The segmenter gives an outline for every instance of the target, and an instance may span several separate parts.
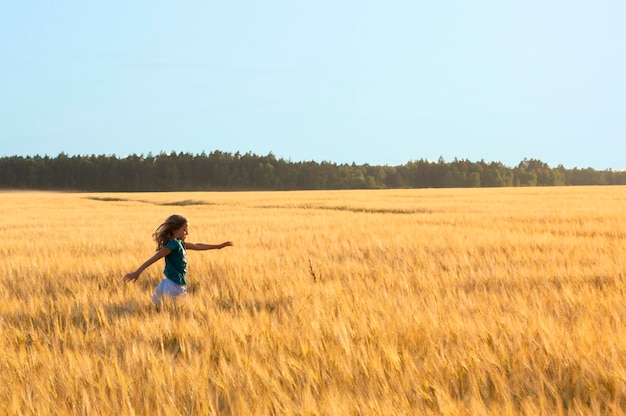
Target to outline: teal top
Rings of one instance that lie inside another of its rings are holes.
[[[171,249],[171,251],[165,258],[165,267],[164,271],[165,277],[180,285],[186,285],[187,262],[187,255],[185,242],[180,239],[171,239],[163,246]]]

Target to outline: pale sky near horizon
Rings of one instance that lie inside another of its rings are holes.
[[[378,165],[400,165],[412,160],[460,159],[497,161],[513,167],[525,158],[539,159],[553,166],[626,170],[626,25],[626,1],[453,1],[427,2],[403,0],[369,1],[179,1],[114,1],[105,2],[4,0],[0,5],[0,156],[68,155],[126,155],[166,152],[248,152],[299,161],[309,160]]]

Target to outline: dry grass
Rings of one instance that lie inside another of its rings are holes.
[[[2,193],[0,228],[5,236],[0,267],[0,414],[174,415],[219,414],[369,415],[456,414],[626,414],[626,299],[625,294],[626,188],[618,187],[518,189],[353,191],[268,193],[108,194]],[[190,252],[190,296],[185,306],[156,313],[149,299],[162,274],[162,263],[149,268],[135,285],[124,285],[121,278],[153,253],[152,231],[167,215],[177,212],[190,218],[190,241],[216,243],[232,239],[236,246],[219,251]]]

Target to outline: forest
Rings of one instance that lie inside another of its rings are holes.
[[[566,168],[561,165],[553,167],[537,159],[524,159],[515,167],[506,166],[500,162],[471,161],[463,159],[430,161],[422,159],[410,161],[400,166],[341,164],[323,161],[293,161],[275,157],[271,152],[264,156],[251,153],[231,153],[219,151],[196,154],[171,151],[166,153],[119,157],[112,155],[83,155],[71,156],[61,152],[57,157],[41,156],[12,156],[0,158],[0,189],[29,189],[46,190],[147,192],[158,191],[259,190],[312,190],[422,188],[505,187],[534,186],[619,185],[626,185],[626,171],[606,170],[600,171],[590,168]]]

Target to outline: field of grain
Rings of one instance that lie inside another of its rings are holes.
[[[24,192],[0,192],[0,228],[5,237],[0,268],[0,414],[23,415],[402,415],[625,414],[626,410],[626,187],[574,187],[436,190],[101,194]],[[162,275],[162,262],[147,269],[136,284],[123,284],[122,276],[138,267],[156,249],[150,234],[171,213],[183,214],[190,220],[189,242],[219,243],[230,240],[236,245],[220,250],[189,252],[189,300],[157,313],[149,300]]]

